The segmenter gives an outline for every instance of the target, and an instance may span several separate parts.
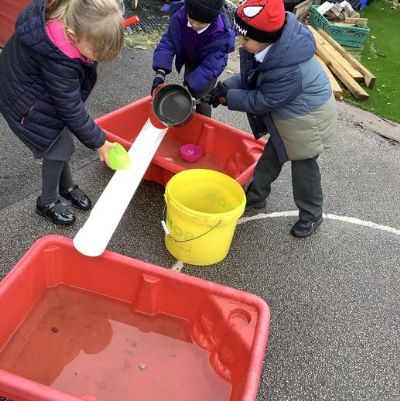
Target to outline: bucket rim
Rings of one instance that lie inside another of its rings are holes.
[[[167,208],[169,203],[178,210],[185,213],[189,212],[192,217],[198,217],[207,220],[219,220],[226,221],[232,219],[238,219],[243,213],[245,208],[246,198],[245,193],[241,185],[233,178],[225,174],[215,170],[205,169],[191,169],[189,170],[185,170],[174,175],[167,184],[165,190],[164,197]],[[225,212],[212,213],[195,210],[183,205],[175,199],[173,195],[171,195],[171,186],[174,185],[176,180],[185,175],[200,173],[198,172],[221,177],[227,180],[242,196],[240,203],[235,207]]]

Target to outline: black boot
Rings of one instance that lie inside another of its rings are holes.
[[[304,222],[304,221],[299,220],[295,223],[290,232],[292,236],[299,237],[307,237],[314,233],[318,227],[322,224],[323,220],[322,216],[321,218],[315,221]]]
[[[46,205],[42,205],[40,201],[40,196],[37,200],[36,211],[38,214],[46,218],[55,224],[60,225],[71,225],[75,222],[76,218],[75,217],[59,199],[55,202]]]
[[[67,189],[60,189],[60,195],[64,197],[66,199],[71,201],[72,205],[73,206],[79,209],[83,210],[87,210],[91,209],[92,205],[90,198],[78,187],[78,185],[73,186]]]

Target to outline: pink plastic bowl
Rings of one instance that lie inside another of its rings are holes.
[[[184,161],[192,163],[198,161],[202,156],[204,152],[202,148],[200,146],[193,144],[185,144],[180,147],[180,151],[181,157]]]

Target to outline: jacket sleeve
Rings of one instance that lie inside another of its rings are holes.
[[[152,67],[155,72],[158,69],[162,69],[166,71],[166,73],[170,73],[172,70],[172,65],[174,57],[176,52],[172,41],[169,34],[169,30],[163,34],[161,39],[155,50],[154,50]]]
[[[276,80],[263,82],[259,87],[253,90],[239,89],[232,89],[227,91],[227,105],[230,110],[235,110],[249,113],[257,115],[265,114],[279,108],[288,103],[298,96],[302,90],[302,83],[300,69],[297,68],[280,75]]]
[[[223,81],[223,82],[227,87],[229,89],[240,89],[242,88],[241,77],[239,74],[237,74],[233,76]]]
[[[205,87],[222,73],[226,66],[228,61],[228,54],[222,51],[218,51],[209,54],[208,56],[204,58],[200,65],[195,68],[186,78],[186,82],[195,94],[197,93],[201,93]]]
[[[81,94],[81,88],[78,71],[72,67],[61,65],[54,61],[49,59],[40,66],[43,80],[55,108],[60,118],[76,137],[86,146],[92,149],[97,149],[103,145],[105,141],[105,134],[89,115],[85,109]]]

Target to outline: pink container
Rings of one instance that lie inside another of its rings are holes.
[[[180,153],[183,160],[187,162],[192,163],[196,162],[202,157],[204,153],[203,149],[199,146],[194,144],[185,144],[180,147]]]
[[[203,280],[108,251],[98,258],[85,257],[74,249],[72,241],[64,237],[51,235],[38,240],[0,284],[0,395],[16,401],[188,401],[255,401],[269,331],[270,315],[268,304],[255,295]]]

